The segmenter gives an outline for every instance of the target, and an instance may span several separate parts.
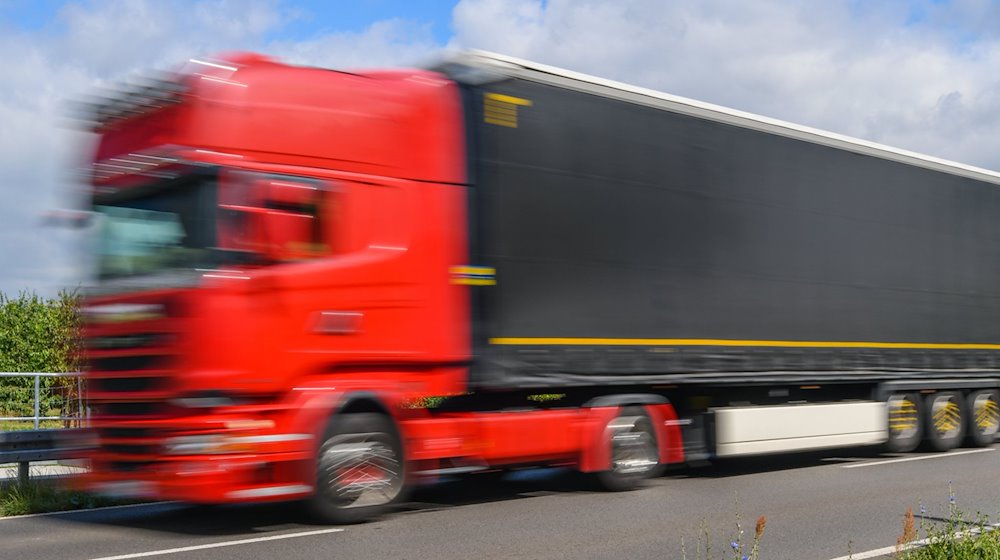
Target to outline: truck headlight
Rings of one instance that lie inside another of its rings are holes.
[[[254,453],[257,449],[259,443],[250,438],[243,438],[220,435],[198,435],[196,436],[182,436],[171,438],[165,441],[163,445],[165,453],[169,455],[208,455]]]

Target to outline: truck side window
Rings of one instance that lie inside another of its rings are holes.
[[[240,171],[232,171],[225,174],[219,186],[219,248],[226,250],[252,253],[265,261],[278,262],[301,260],[324,256],[331,253],[331,231],[326,225],[328,207],[334,194],[329,183],[307,178]]]

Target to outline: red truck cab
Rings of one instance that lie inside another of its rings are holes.
[[[353,521],[369,516],[399,498],[417,471],[561,461],[599,472],[613,466],[605,432],[639,434],[621,438],[618,485],[662,462],[680,460],[679,437],[667,438],[671,408],[650,402],[649,413],[621,414],[617,405],[517,413],[428,413],[425,398],[465,394],[471,359],[470,290],[484,282],[484,268],[469,259],[468,186],[464,116],[458,84],[440,74],[422,70],[348,72],[284,65],[261,56],[239,54],[215,60],[192,60],[182,72],[126,91],[96,107],[99,142],[92,169],[93,211],[99,216],[98,281],[86,305],[92,424],[99,443],[85,486],[106,494],[199,502],[308,499],[327,521]]]

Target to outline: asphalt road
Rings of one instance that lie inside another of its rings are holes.
[[[23,560],[125,560],[129,558],[228,559],[232,558],[323,559],[388,559],[597,558],[672,559],[733,558],[729,543],[737,538],[736,519],[742,520],[744,544],[751,541],[757,516],[767,516],[763,559],[828,560],[853,554],[859,560],[865,551],[895,545],[907,507],[912,507],[920,523],[931,525],[948,515],[951,491],[962,511],[1000,517],[1000,445],[982,450],[960,449],[947,454],[883,455],[872,449],[856,449],[722,462],[708,466],[675,470],[628,494],[599,492],[577,474],[552,468],[513,473],[497,484],[471,478],[451,480],[417,490],[410,502],[381,520],[359,525],[332,527],[312,524],[294,505],[203,507],[162,504],[63,514],[0,519],[0,558]]]

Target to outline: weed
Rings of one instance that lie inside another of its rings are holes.
[[[904,516],[902,534],[897,538],[896,549],[897,555],[902,551],[905,546],[912,542],[917,540],[918,534],[915,525],[915,518],[912,507],[908,507]]]
[[[30,480],[25,484],[21,484],[11,481],[0,483],[0,516],[9,516],[93,508],[121,504],[121,501],[98,497],[79,491],[66,488],[57,482],[49,480]]]
[[[936,526],[926,526],[921,521],[921,529],[927,535],[923,540],[917,541],[917,532],[913,525],[914,519],[912,508],[908,509],[904,519],[903,534],[897,540],[896,558],[900,560],[1000,560],[1000,531],[996,531],[997,525],[991,525],[987,516],[978,513],[974,521],[967,518],[958,506],[952,486],[949,481],[949,494],[948,517],[944,524]],[[922,517],[926,513],[926,509],[921,502],[920,508]]]
[[[736,538],[729,543],[733,560],[759,560],[761,551],[760,544],[765,531],[767,520],[765,516],[758,517],[755,524],[754,535],[748,549],[742,541],[744,533],[739,512],[737,509],[736,518]],[[712,558],[710,544],[711,540],[707,524],[703,523],[701,533],[696,543],[695,550],[698,560],[708,560]],[[687,560],[687,544],[682,536],[681,541],[682,560]]]

